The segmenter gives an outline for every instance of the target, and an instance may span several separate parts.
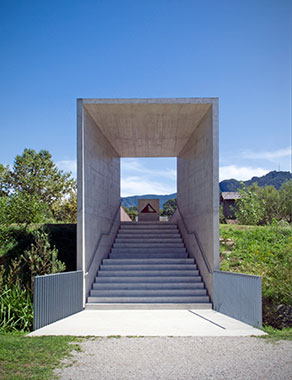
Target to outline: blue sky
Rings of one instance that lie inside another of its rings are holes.
[[[220,117],[219,121],[220,139],[220,179],[230,178],[247,179],[254,175],[261,175],[271,170],[291,170],[291,30],[292,4],[291,0],[223,1],[169,0],[146,0],[20,1],[0,0],[0,124],[1,128],[0,151],[0,163],[11,164],[16,155],[22,153],[25,147],[49,150],[60,168],[75,172],[76,152],[76,98],[87,97],[219,97]],[[122,164],[122,195],[153,193],[170,193],[175,191],[176,159],[123,159]]]

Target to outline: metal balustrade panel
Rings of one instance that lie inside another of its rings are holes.
[[[34,330],[38,329],[59,320],[78,312],[83,309],[83,271],[75,271],[73,272],[67,272],[34,277]]]

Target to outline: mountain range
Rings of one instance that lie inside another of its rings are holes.
[[[249,180],[245,181],[240,181],[234,179],[224,180],[219,183],[220,192],[234,192],[238,191],[241,187],[241,182],[242,182],[247,186],[249,186],[256,182],[260,186],[266,186],[273,185],[278,191],[283,183],[291,179],[292,179],[292,173],[285,171],[272,171],[261,177],[253,177]],[[163,204],[170,199],[177,197],[177,192],[172,194],[162,195],[149,194],[145,195],[137,196],[122,197],[122,206],[129,208],[138,205],[138,199],[160,199],[160,208],[163,208]]]

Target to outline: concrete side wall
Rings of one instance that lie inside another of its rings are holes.
[[[78,129],[84,130],[78,132],[79,143],[78,144],[78,160],[83,162],[79,163],[78,182],[78,224],[80,223],[78,234],[78,269],[82,269],[86,273],[85,282],[85,295],[87,295],[96,274],[96,271],[102,259],[108,255],[119,226],[120,216],[119,212],[120,200],[120,159],[118,155],[85,109],[80,106],[78,111],[82,113],[82,119],[78,123]]]
[[[193,235],[186,232],[196,232],[199,242],[207,258],[210,265],[211,271],[219,268],[219,202],[218,167],[218,105],[215,101],[211,106],[179,155],[177,161],[177,173],[178,177],[177,182],[177,198],[178,206],[187,228],[178,220],[179,226],[189,253],[195,258],[212,301],[213,299],[213,276],[207,269],[197,244]]]
[[[128,221],[132,221],[130,217],[127,212],[126,212],[122,206],[120,208],[120,220],[121,222]]]

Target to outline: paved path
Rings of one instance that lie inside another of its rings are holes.
[[[103,310],[99,311],[91,310],[86,310],[44,327],[29,334],[30,336],[53,335],[97,336],[103,336],[116,335],[127,336],[131,335],[138,336],[241,336],[258,335],[265,334],[260,330],[256,329],[246,324],[224,315],[213,310]]]
[[[82,379],[91,380],[111,380],[115,379],[122,380],[138,379],[143,380],[192,380],[196,379],[233,380],[292,380],[292,341],[270,343],[260,338],[242,337],[157,337],[131,338],[123,337],[121,338],[94,338],[82,343],[82,353],[74,353],[73,357],[63,363],[67,365],[73,362],[72,366],[54,371],[63,380],[78,380]]]

